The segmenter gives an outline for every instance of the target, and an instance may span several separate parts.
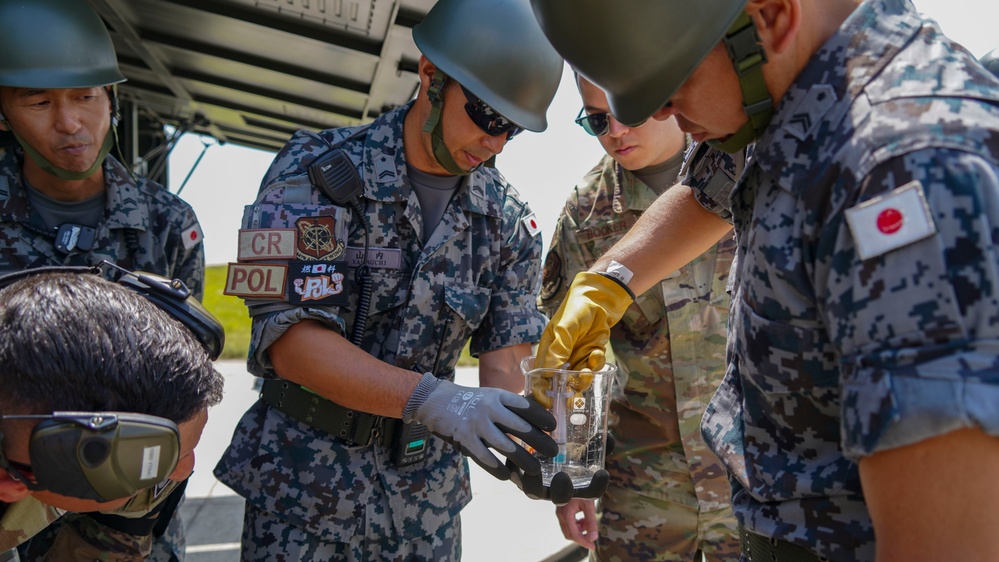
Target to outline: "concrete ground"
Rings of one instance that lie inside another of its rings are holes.
[[[221,361],[216,364],[226,381],[224,401],[211,410],[207,427],[196,451],[196,469],[187,488],[187,499],[181,511],[187,528],[187,562],[237,562],[239,558],[239,544],[242,521],[243,500],[214,478],[212,470],[230,440],[232,432],[242,414],[257,399],[257,392],[253,390],[253,377],[247,374],[244,361]],[[565,556],[573,544],[562,537],[551,503],[529,500],[512,483],[498,481],[470,461],[473,496],[473,500],[462,513],[463,546],[463,560],[467,562],[549,561],[579,559],[574,556]],[[476,369],[466,368],[457,373],[457,383],[468,385],[477,385]]]

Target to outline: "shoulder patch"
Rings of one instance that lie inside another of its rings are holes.
[[[917,181],[912,181],[889,192],[859,204],[845,211],[846,219],[854,239],[858,255],[862,261],[873,258],[933,235],[936,230],[921,183]]]
[[[535,214],[531,213],[523,218],[521,221],[525,228],[532,237],[538,235],[541,231],[540,225],[537,221]]]
[[[203,233],[199,224],[196,223],[186,230],[182,232],[182,242],[185,249],[190,250],[203,241]]]
[[[226,284],[223,292],[227,295],[249,298],[285,299],[285,293],[288,267],[284,265],[262,264],[229,263]]]
[[[296,255],[296,229],[241,229],[238,233],[238,252],[237,257],[239,262],[268,259],[294,259]]]

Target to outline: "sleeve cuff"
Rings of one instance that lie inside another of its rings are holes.
[[[420,381],[408,400],[402,412],[402,419],[404,423],[411,423],[414,419],[416,412],[440,383],[440,379],[428,372],[424,373]]]

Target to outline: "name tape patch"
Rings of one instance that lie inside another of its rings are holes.
[[[396,269],[400,269],[402,264],[401,249],[397,248],[368,248],[367,255],[366,265],[371,268]],[[348,247],[346,253],[347,264],[351,267],[359,267],[362,263],[363,248],[353,247]]]
[[[873,258],[931,236],[937,231],[920,182],[912,181],[889,192],[862,203],[844,212],[855,243],[859,257],[863,260]]]
[[[238,235],[238,261],[245,261],[283,259],[295,259],[296,229],[241,229]]]
[[[230,263],[228,267],[227,278],[223,294],[247,298],[259,298],[284,299],[287,276],[287,265],[240,263]]]

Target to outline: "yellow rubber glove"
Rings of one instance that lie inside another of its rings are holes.
[[[536,368],[562,368],[567,362],[574,371],[586,368],[596,371],[605,365],[605,348],[609,338],[611,327],[617,323],[633,301],[632,295],[621,283],[604,275],[587,271],[578,273],[570,286],[566,296],[546,327],[539,343],[536,362]]]

